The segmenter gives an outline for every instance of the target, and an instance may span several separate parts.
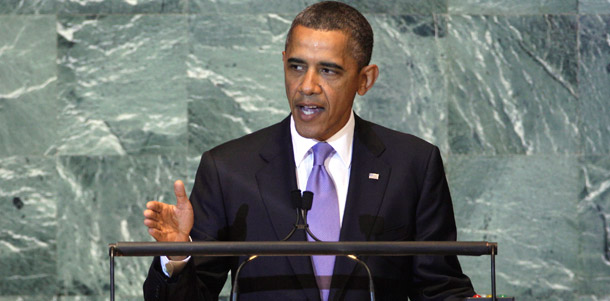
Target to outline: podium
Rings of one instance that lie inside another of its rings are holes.
[[[495,258],[497,251],[497,243],[489,242],[410,241],[406,242],[383,241],[351,242],[297,242],[293,241],[253,242],[226,242],[214,241],[212,242],[181,242],[177,243],[157,242],[120,242],[109,244],[110,278],[110,287],[111,301],[115,301],[114,269],[115,257],[126,256],[251,256],[299,256],[326,255],[347,256],[353,258],[363,255],[377,256],[454,255],[476,256],[489,255],[491,259],[491,278],[492,300],[496,301]]]

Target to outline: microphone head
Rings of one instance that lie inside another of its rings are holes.
[[[313,198],[313,192],[309,191],[304,191],[302,197],[302,208],[306,210],[310,210],[312,208]]]
[[[295,190],[291,191],[291,200],[295,208],[302,208],[302,204],[303,202],[302,200],[301,191],[297,189],[298,190]]]

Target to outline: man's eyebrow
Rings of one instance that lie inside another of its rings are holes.
[[[286,61],[289,63],[305,64],[305,61],[301,59],[295,58],[290,58]]]

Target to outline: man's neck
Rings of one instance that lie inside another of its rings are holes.
[[[351,164],[352,148],[355,125],[355,117],[352,110],[349,120],[341,129],[326,140],[335,150],[345,165],[348,166]],[[310,138],[303,137],[297,132],[293,116],[291,116],[290,124],[293,147],[294,153],[295,163],[297,167],[307,154],[310,148],[320,141]]]

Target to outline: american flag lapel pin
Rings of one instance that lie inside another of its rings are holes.
[[[369,173],[368,178],[374,180],[378,180],[379,178],[379,174],[377,173]]]

